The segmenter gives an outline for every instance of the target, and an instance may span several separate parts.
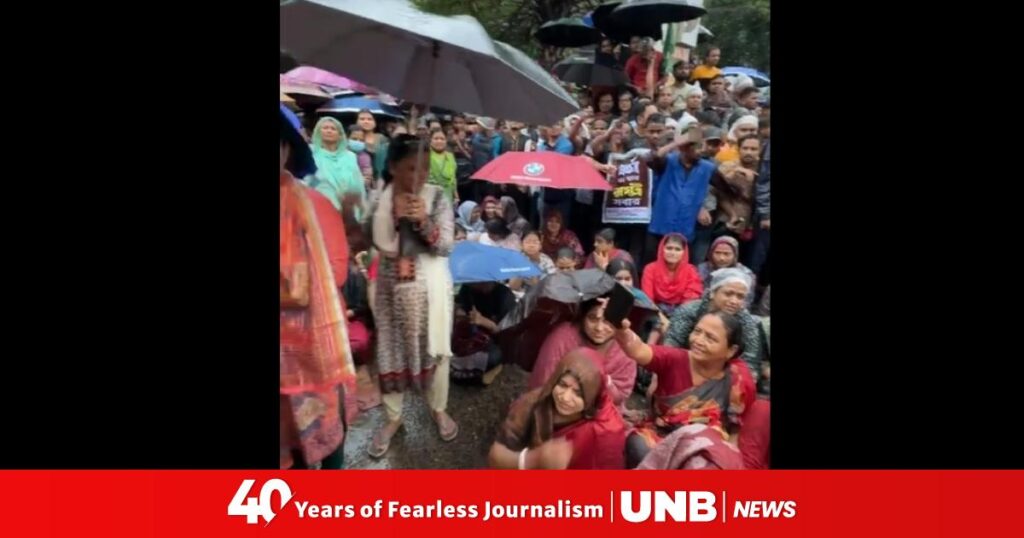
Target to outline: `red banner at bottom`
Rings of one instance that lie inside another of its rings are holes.
[[[681,532],[697,532],[702,536],[858,536],[1021,536],[1020,503],[1024,471],[707,471],[685,472],[387,471],[283,472],[259,471],[2,471],[0,477],[4,487],[0,507],[0,536],[281,536],[426,535],[506,537],[543,536],[558,532],[571,532],[580,537],[642,532],[646,536],[679,536]]]

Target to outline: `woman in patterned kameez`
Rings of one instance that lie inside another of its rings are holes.
[[[451,350],[450,346],[453,318],[453,292],[448,260],[454,241],[454,222],[452,206],[441,188],[426,183],[429,168],[428,155],[417,136],[399,134],[390,145],[385,176],[386,186],[371,208],[367,231],[381,257],[375,296],[375,319],[378,341],[376,358],[388,421],[373,437],[367,452],[374,457],[382,457],[388,450],[392,437],[400,429],[404,391],[410,388],[422,391],[443,440],[450,441],[458,434],[458,426],[446,411]]]

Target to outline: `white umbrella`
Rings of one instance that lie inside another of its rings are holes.
[[[404,0],[292,0],[280,6],[280,45],[303,62],[336,72],[381,89],[406,101],[430,104],[449,109],[536,124],[548,124],[575,111],[579,106],[556,80],[522,52],[506,44],[492,40],[477,20],[468,16],[445,17],[422,12]]]

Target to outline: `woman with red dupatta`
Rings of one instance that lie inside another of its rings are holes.
[[[735,452],[735,439],[755,399],[755,385],[749,370],[742,358],[742,324],[736,317],[726,312],[715,312],[703,316],[690,336],[690,350],[646,344],[631,330],[627,319],[616,333],[616,339],[628,357],[658,375],[658,384],[653,396],[652,408],[653,416],[637,426],[628,438],[626,460],[629,468],[637,467],[649,455],[666,465],[681,464],[695,454],[680,457],[697,437],[707,446],[730,442],[729,452],[716,449],[702,450],[709,459]],[[729,467],[742,466],[742,458],[720,457],[718,462]],[[666,441],[675,447],[653,453],[653,449]],[[701,426],[673,436],[678,429],[692,425]],[[746,430],[743,435],[757,435]],[[650,468],[652,464],[648,462],[643,468]]]
[[[568,353],[561,361],[544,386],[529,391],[514,402],[504,423],[499,430],[489,454],[491,468],[505,469],[623,469],[626,425],[605,392],[605,376],[599,366],[601,360],[593,349],[581,348]]]
[[[676,233],[671,233],[664,236],[659,245],[656,261],[649,263],[643,270],[641,288],[667,316],[671,316],[678,307],[685,303],[700,299],[703,293],[703,282],[697,270],[689,261],[687,241],[683,235]]]
[[[315,171],[314,161],[295,124],[281,107],[280,181],[280,464],[282,469],[297,467],[341,468],[345,422],[355,416],[355,375],[347,337],[345,312],[338,290],[347,276],[347,244],[341,215],[326,198],[301,183],[292,175],[292,171],[305,177]]]

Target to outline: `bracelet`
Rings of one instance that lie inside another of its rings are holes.
[[[518,462],[518,470],[526,470],[526,455],[529,448],[525,448],[519,453]]]

